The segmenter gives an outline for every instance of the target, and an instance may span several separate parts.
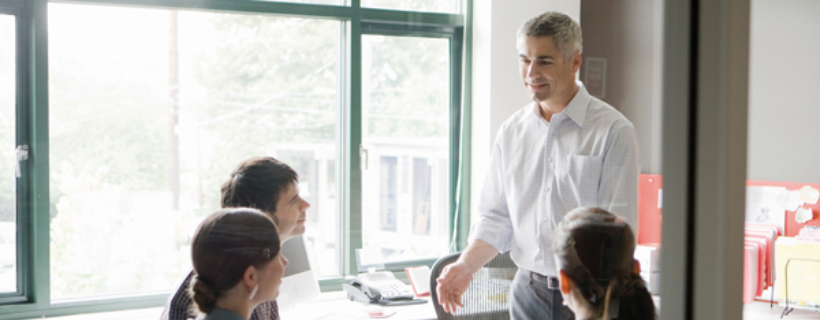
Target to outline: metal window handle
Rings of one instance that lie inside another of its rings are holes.
[[[366,148],[365,149],[361,143],[360,146],[360,162],[361,160],[365,171],[366,170],[368,169],[369,156],[368,151]]]
[[[15,167],[16,177],[19,178],[21,177],[21,167],[20,162],[28,159],[28,146],[26,145],[21,145],[16,147],[16,156]]]

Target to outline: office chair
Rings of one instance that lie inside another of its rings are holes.
[[[459,308],[454,314],[446,313],[438,302],[436,287],[436,280],[442,271],[444,267],[456,261],[462,253],[458,252],[440,258],[432,267],[430,281],[431,297],[438,319],[450,320],[461,319],[498,320],[509,319],[509,304],[507,298],[510,286],[517,270],[517,266],[513,263],[508,252],[497,256],[485,265],[473,276],[470,286],[461,298],[465,308]]]

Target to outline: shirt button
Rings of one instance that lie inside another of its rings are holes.
[[[549,188],[548,186],[546,189],[547,192],[550,192],[551,190],[550,186]]]
[[[550,162],[552,162],[552,158],[550,158],[552,157],[548,158],[548,162],[552,163]]]

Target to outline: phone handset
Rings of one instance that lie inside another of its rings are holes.
[[[382,272],[375,272],[360,274],[359,277],[350,276],[346,277],[343,287],[347,294],[347,298],[352,301],[357,301],[365,303],[378,303],[384,305],[423,303],[427,301],[423,299],[414,299],[414,294],[411,288],[394,277],[393,273],[388,271]]]

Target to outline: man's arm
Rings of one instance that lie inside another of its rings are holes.
[[[169,298],[161,315],[159,320],[186,320],[195,318],[196,316],[190,313],[192,304],[191,296],[188,294],[190,283],[194,275],[194,271],[191,271],[182,281],[174,295]]]
[[[502,148],[498,139],[493,150],[489,168],[482,192],[480,205],[478,209],[481,214],[470,235],[470,243],[456,262],[445,267],[437,280],[436,288],[439,302],[447,312],[455,312],[457,306],[463,307],[461,297],[468,287],[474,273],[491,260],[500,252],[510,251],[513,230],[506,200],[506,194],[503,187],[504,185]]]
[[[640,171],[640,164],[637,138],[634,128],[630,126],[624,126],[614,131],[608,140],[607,150],[602,163],[601,180],[599,187],[599,203],[600,207],[624,218],[637,234],[638,226],[637,210],[638,204],[638,183]]]
[[[468,288],[474,274],[484,265],[495,257],[499,252],[491,245],[481,240],[475,240],[464,250],[457,261],[445,267],[440,275],[437,279],[437,286],[436,286],[438,301],[445,311],[451,313],[456,311],[456,306],[463,307],[461,301],[461,297]]]

